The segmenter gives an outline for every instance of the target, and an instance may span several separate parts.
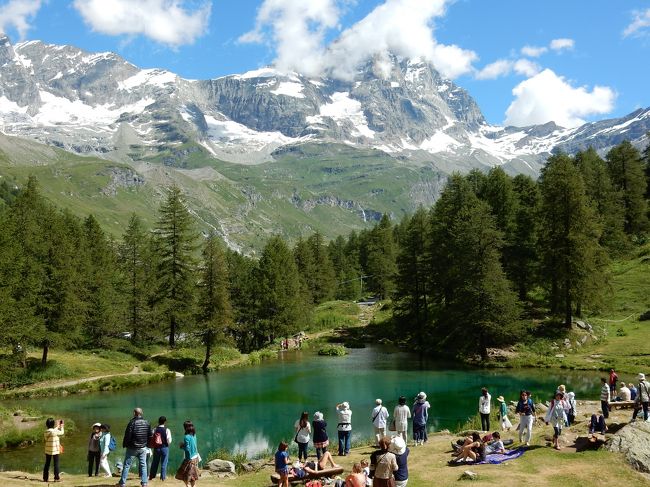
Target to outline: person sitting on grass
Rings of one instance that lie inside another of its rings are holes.
[[[605,422],[605,418],[600,409],[599,411],[591,416],[589,428],[589,434],[593,436],[598,432],[603,435],[607,432],[607,427]]]
[[[355,463],[352,469],[352,473],[346,477],[345,482],[345,487],[366,487],[366,476],[364,472],[363,468],[360,463]]]
[[[464,444],[458,452],[454,461],[455,463],[472,462],[476,461],[479,459],[483,459],[485,455],[485,447],[478,432],[472,433],[471,439],[467,438]]]
[[[502,440],[498,431],[492,432],[493,441],[485,446],[485,455],[494,454],[502,454],[506,452],[504,444]]]

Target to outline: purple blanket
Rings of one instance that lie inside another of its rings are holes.
[[[524,448],[518,448],[513,450],[506,450],[506,453],[500,454],[498,453],[494,454],[490,454],[486,456],[486,460],[479,462],[474,464],[499,464],[505,461],[514,459],[518,458],[524,454],[525,450]]]

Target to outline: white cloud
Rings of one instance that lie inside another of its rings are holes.
[[[182,0],[74,0],[73,5],[79,12],[86,23],[95,31],[105,34],[117,36],[122,35],[132,36],[143,35],[157,42],[173,47],[194,43],[196,39],[206,33],[211,12],[211,2],[205,1],[198,7],[194,9],[186,8]]]
[[[494,79],[514,73],[530,77],[536,74],[541,70],[540,66],[536,63],[527,59],[511,60],[505,59],[501,59],[487,65],[476,74],[476,79]]]
[[[338,25],[341,13],[340,4],[352,3],[352,0],[265,0],[258,13],[255,29],[239,38],[243,42],[258,42],[270,38],[275,44],[276,55],[275,64],[279,69],[297,71],[310,75],[326,73],[337,78],[352,79],[359,65],[370,58],[374,58],[379,71],[386,74],[388,52],[410,58],[420,58],[430,61],[445,76],[453,78],[472,71],[472,63],[478,58],[475,53],[455,45],[439,44],[434,37],[433,20],[444,15],[446,6],[450,0],[386,0],[358,22],[342,32],[335,41],[328,45],[324,43],[325,33]]]
[[[521,52],[524,56],[531,57],[538,57],[547,52],[548,48],[547,47],[539,46],[531,46],[527,45],[522,48],[521,47]]]
[[[563,127],[573,127],[584,123],[583,117],[595,114],[604,114],[613,110],[616,94],[610,87],[594,86],[590,92],[587,87],[574,87],[565,79],[548,68],[541,72],[517,85],[513,90],[514,100],[506,110],[506,125],[525,126],[535,124],[541,124],[552,121]]]
[[[540,72],[541,68],[538,64],[532,61],[525,59],[520,59],[514,62],[513,69],[517,74],[523,75],[527,77],[531,77]]]
[[[327,30],[336,27],[340,16],[340,12],[335,0],[265,0],[258,10],[255,29],[241,36],[238,41],[246,43],[260,43],[270,37],[273,42],[276,52],[275,67],[283,71],[299,71],[308,76],[315,76],[321,74],[324,61],[324,37]]]
[[[559,51],[567,49],[573,49],[575,42],[573,39],[567,38],[559,38],[557,39],[553,39],[550,43],[549,48],[555,51]]]
[[[650,28],[650,7],[644,11],[635,11],[633,14],[633,21],[624,29],[623,34],[624,37],[633,36],[631,35],[638,36],[645,34],[647,34],[646,29]]]
[[[0,32],[7,32],[8,28],[13,27],[17,31],[20,38],[24,39],[31,26],[30,23],[33,19],[41,7],[43,2],[40,0],[10,0],[0,7]]]

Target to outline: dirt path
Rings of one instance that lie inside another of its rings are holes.
[[[45,388],[62,388],[93,381],[121,376],[140,375],[145,375],[150,373],[148,372],[142,371],[139,366],[134,366],[130,372],[104,375],[76,379],[72,380],[54,381],[41,382],[22,387],[14,390],[15,391],[27,391]]]

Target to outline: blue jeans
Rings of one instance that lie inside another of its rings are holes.
[[[129,471],[132,463],[133,457],[138,457],[139,465],[139,469],[141,480],[141,485],[146,486],[148,482],[147,469],[147,449],[143,447],[138,449],[128,448],[126,450],[121,478],[119,484],[121,486],[125,486]]]
[[[153,449],[153,457],[151,467],[149,474],[149,479],[152,480],[156,477],[159,462],[161,466],[161,471],[160,476],[161,480],[166,480],[166,471],[168,462],[169,448],[170,447],[164,446],[162,447]]]
[[[351,431],[338,431],[338,455],[348,454],[350,449],[350,445]]]

